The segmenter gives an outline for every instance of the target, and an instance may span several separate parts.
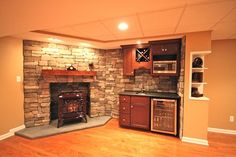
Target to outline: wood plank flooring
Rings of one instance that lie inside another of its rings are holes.
[[[49,137],[31,140],[16,136],[0,141],[0,157],[224,157],[236,157],[236,136],[211,133],[209,135],[209,147],[181,142],[178,138],[159,134],[120,128],[116,119],[111,119],[105,126],[84,130],[77,131]]]

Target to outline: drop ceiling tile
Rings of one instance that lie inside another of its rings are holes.
[[[226,39],[231,37],[236,34],[236,23],[232,21],[233,22],[222,22],[218,24],[214,27],[213,26],[212,38],[213,40],[220,39]]]
[[[205,23],[201,23],[203,24],[196,24],[188,25],[180,27],[178,27],[176,33],[182,33],[195,32],[209,30],[208,27],[209,29],[209,24]]]
[[[53,32],[56,33],[70,35],[76,35],[76,32],[71,28],[73,27],[64,27],[60,28],[46,29],[45,31]]]
[[[90,23],[83,24],[77,25],[69,26],[61,28],[54,29],[50,29],[46,30],[51,32],[64,34],[66,35],[70,35],[79,37],[83,37],[88,38],[102,40],[112,40],[116,39],[114,35],[113,35],[99,22],[92,22]]]
[[[113,36],[115,35],[101,35],[99,36],[91,36],[93,37],[89,36],[88,38],[91,38],[104,41],[111,40],[115,40],[118,38]]]
[[[191,28],[188,30],[195,31],[202,29],[200,30],[208,30],[227,14],[235,5],[235,1],[223,1],[225,2],[220,2],[208,4],[196,5],[188,6],[185,11],[178,27],[176,33],[184,32],[185,29],[189,27]]]
[[[186,0],[187,2],[187,4],[192,4],[190,5],[197,4],[203,4],[204,2],[204,4],[217,2],[221,1],[219,0]],[[232,0],[232,1],[233,1],[234,0]]]
[[[174,31],[174,28],[169,28],[165,27],[167,28],[160,28],[153,30],[145,31],[144,35],[145,33],[145,36],[157,36],[168,35],[172,35]]]
[[[101,21],[106,28],[114,35],[119,38],[134,36],[142,36],[142,33],[139,26],[138,21],[136,17],[137,16],[128,16],[126,17],[117,18],[113,19],[105,20]],[[119,30],[118,28],[118,24],[122,22],[126,22],[128,25],[128,29],[124,31]]]
[[[89,36],[93,37],[94,36],[98,36],[111,35],[111,31],[110,33],[100,22],[89,22],[91,23],[82,24],[73,26],[72,29],[76,31],[80,36],[84,36],[88,37]]]
[[[137,38],[137,39],[142,37],[143,36],[139,33],[135,32],[131,32],[127,33],[123,34],[124,33],[117,35],[117,39],[124,39]]]
[[[174,9],[162,11],[153,12],[141,14],[138,15],[144,35],[151,35],[150,32],[152,32],[155,34],[172,34],[174,31],[180,18],[183,8],[176,8],[178,9]],[[160,31],[164,31],[166,33],[164,33]]]
[[[236,23],[236,8],[232,10],[229,15],[228,15],[221,21],[225,22],[228,22],[235,21]]]

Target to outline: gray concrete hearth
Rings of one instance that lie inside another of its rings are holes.
[[[32,139],[43,137],[51,136],[54,135],[69,132],[77,130],[80,130],[95,127],[101,126],[106,124],[111,118],[110,116],[99,116],[101,117],[88,118],[88,122],[86,123],[83,122],[70,124],[66,124],[59,128],[57,128],[57,121],[55,120],[49,125],[40,126],[36,127],[26,128],[15,133],[17,135]]]

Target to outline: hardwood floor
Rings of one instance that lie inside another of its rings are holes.
[[[0,141],[0,157],[224,157],[236,157],[236,136],[211,133],[209,135],[209,147],[181,142],[178,138],[159,134],[146,132],[120,128],[116,119],[112,119],[105,126],[84,130],[77,131],[49,137],[31,140],[16,136]]]

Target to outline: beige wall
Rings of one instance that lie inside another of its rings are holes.
[[[184,80],[185,78],[184,91],[184,117],[183,136],[186,137],[203,139],[207,139],[208,116],[208,101],[190,100],[189,97],[189,87],[190,63],[190,52],[193,51],[204,51],[211,50],[211,32],[197,32],[199,33],[194,33],[186,34],[186,43],[185,64],[185,75]]]
[[[235,71],[236,63],[236,40],[221,40],[217,41],[212,41],[212,54],[206,57],[206,65],[209,69],[207,71],[206,76],[206,80],[210,83],[207,85],[206,92],[210,98],[209,113],[209,127],[217,128],[226,129],[236,130],[236,122],[229,122],[229,116],[232,115],[236,118],[236,105],[235,101],[236,95],[235,96],[236,90],[236,69]]]
[[[7,133],[9,130],[18,126],[23,125],[24,121],[23,108],[23,84],[22,82],[18,83],[16,81],[16,76],[21,76],[22,79],[23,77],[23,65],[22,40],[17,39],[8,37],[6,38],[0,38],[0,97],[0,135]]]

